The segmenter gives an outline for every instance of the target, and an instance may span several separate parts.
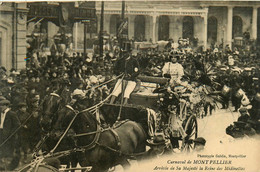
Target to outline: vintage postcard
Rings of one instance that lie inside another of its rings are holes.
[[[260,166],[260,86],[260,1],[256,0],[142,0],[34,1],[14,1],[2,0],[0,6],[0,171],[18,171],[22,172],[33,171],[90,171],[94,172],[113,171],[146,172],[163,171],[206,172],[223,171],[260,172]]]

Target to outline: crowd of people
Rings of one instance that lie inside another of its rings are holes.
[[[39,52],[33,49],[28,49],[28,54],[26,59],[26,68],[20,71],[13,69],[8,71],[3,67],[0,68],[0,107],[1,113],[0,136],[1,144],[0,142],[1,160],[8,161],[8,157],[13,157],[21,151],[25,153],[31,150],[40,139],[40,135],[29,135],[25,133],[35,133],[27,130],[40,130],[39,123],[41,116],[41,104],[48,93],[58,93],[68,104],[79,95],[82,97],[92,95],[95,103],[102,101],[113,91],[113,96],[109,103],[115,103],[118,96],[122,90],[116,90],[115,85],[120,85],[119,81],[115,80],[99,87],[98,85],[114,78],[121,73],[126,73],[124,80],[128,80],[130,91],[124,94],[125,98],[124,103],[129,103],[130,93],[135,90],[138,81],[137,76],[141,75],[170,78],[170,84],[175,85],[181,84],[186,82],[196,87],[203,85],[210,86],[211,90],[219,93],[223,97],[222,108],[229,108],[231,100],[235,112],[241,107],[241,97],[238,90],[242,89],[250,100],[253,100],[256,95],[259,95],[260,71],[260,54],[252,45],[251,48],[234,48],[232,51],[229,46],[223,47],[213,47],[204,51],[196,51],[187,44],[175,43],[170,40],[163,50],[156,48],[148,48],[140,50],[131,50],[132,46],[123,49],[121,55],[118,42],[114,41],[115,43],[109,51],[104,51],[103,57],[93,53],[87,53],[85,56],[81,53],[67,51],[67,45],[60,43],[60,38],[56,37],[55,44],[51,50],[51,55],[47,55],[44,51]],[[121,57],[125,58],[128,63],[127,67],[120,63]],[[26,120],[32,114],[30,125],[35,126],[28,126]],[[24,140],[32,140],[33,145],[26,145]],[[14,144],[18,144],[14,146],[22,149],[13,151]],[[10,140],[9,137],[15,132],[17,133]],[[259,113],[257,114],[255,120],[259,120]],[[21,126],[21,131],[17,132],[15,131]],[[13,142],[18,137],[19,142]],[[3,143],[7,138],[9,142]],[[97,92],[94,88],[98,88]]]

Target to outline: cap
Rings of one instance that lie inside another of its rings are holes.
[[[241,71],[239,68],[235,68],[231,70],[234,72],[238,72],[240,75]]]
[[[28,94],[28,92],[26,88],[22,88],[18,90],[17,89],[17,93],[24,94]]]
[[[5,105],[10,105],[10,101],[9,101],[5,99],[6,100],[1,100],[0,102],[0,106]]]
[[[260,93],[258,93],[260,92],[256,93],[255,97],[255,101],[256,99],[259,103],[260,101]]]
[[[27,106],[27,104],[23,102],[20,102],[18,105],[18,107],[22,107]]]
[[[3,96],[0,96],[0,101],[5,100],[7,99]]]

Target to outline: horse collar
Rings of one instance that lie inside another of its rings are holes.
[[[120,138],[117,132],[112,128],[110,128],[111,133],[114,135],[119,151],[121,148],[121,143]]]
[[[50,93],[51,97],[52,96],[60,97],[57,93]]]

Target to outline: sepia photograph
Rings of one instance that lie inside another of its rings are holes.
[[[241,172],[260,172],[260,5],[260,0],[111,0],[53,1],[1,0],[0,6],[0,172],[134,172],[180,171],[189,172],[210,171]]]

